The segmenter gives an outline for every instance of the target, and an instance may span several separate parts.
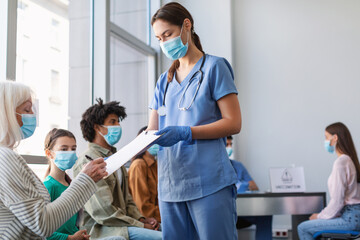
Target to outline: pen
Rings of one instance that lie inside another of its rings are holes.
[[[90,156],[86,155],[85,156],[86,158],[91,161],[93,160]],[[105,160],[109,157],[104,157],[106,158],[102,158]]]

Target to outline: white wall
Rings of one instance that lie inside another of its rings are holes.
[[[244,163],[262,190],[269,189],[268,167],[296,165],[304,166],[307,191],[327,191],[327,181],[335,156],[327,153],[323,147],[324,129],[328,124],[338,121],[344,122],[349,128],[353,136],[356,147],[360,152],[360,113],[359,109],[360,99],[360,43],[360,2],[355,0],[344,1],[336,0],[320,0],[316,1],[306,0],[283,1],[277,0],[233,0],[234,66],[243,118],[243,128],[240,135],[236,136],[236,158]]]

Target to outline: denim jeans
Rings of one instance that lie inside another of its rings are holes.
[[[162,233],[161,231],[157,231],[144,228],[136,227],[128,227],[129,239],[132,240],[161,240],[162,238]]]
[[[313,236],[316,232],[326,230],[360,230],[360,204],[356,204],[354,205],[346,205],[341,211],[341,216],[336,218],[330,219],[319,219],[306,221],[301,223],[298,227],[298,233],[300,240],[310,240],[314,239]]]

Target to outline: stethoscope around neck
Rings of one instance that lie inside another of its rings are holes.
[[[191,77],[184,90],[180,99],[178,103],[178,109],[182,111],[187,111],[192,105],[196,97],[199,90],[201,84],[203,80],[203,73],[202,69],[205,61],[206,55],[204,52],[201,65],[198,71],[195,72]],[[194,77],[197,73],[200,73],[201,74],[199,82],[198,82],[196,90],[194,95],[189,105],[186,108],[185,106],[181,107],[183,100],[184,102],[184,97],[187,90],[192,82]],[[167,82],[165,89],[162,106],[160,106],[158,110],[158,114],[161,116],[165,116],[166,115],[166,111],[165,100],[169,84],[169,82]]]

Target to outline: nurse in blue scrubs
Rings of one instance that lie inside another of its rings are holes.
[[[155,35],[159,40],[162,50],[167,57],[174,61],[169,70],[160,76],[157,82],[154,98],[150,106],[151,110],[148,130],[159,130],[157,134],[162,135],[157,142],[161,147],[158,153],[158,188],[160,212],[162,220],[163,238],[172,240],[197,239],[217,240],[221,239],[232,240],[237,239],[236,222],[237,218],[236,209],[236,174],[228,158],[226,148],[226,136],[238,133],[241,128],[241,114],[234,79],[233,71],[227,59],[210,55],[204,53],[198,36],[194,30],[194,21],[189,12],[180,4],[172,2],[160,8],[154,15],[151,22]]]

